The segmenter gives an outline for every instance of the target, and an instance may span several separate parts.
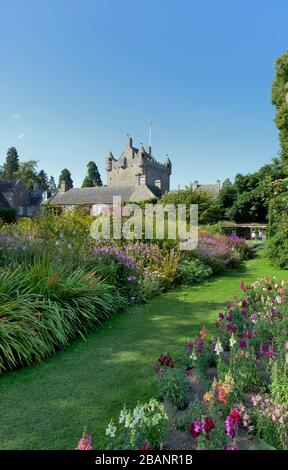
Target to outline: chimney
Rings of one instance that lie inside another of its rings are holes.
[[[148,147],[147,145],[147,150],[146,150],[149,155],[151,155],[152,149],[150,145]]]
[[[161,191],[161,179],[157,179],[156,181],[155,179],[155,187],[159,188]]]
[[[60,182],[60,184],[59,191],[63,193],[67,192],[69,189],[67,182],[63,180],[63,181]]]

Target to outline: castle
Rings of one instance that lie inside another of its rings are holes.
[[[150,145],[146,151],[142,145],[139,149],[133,146],[132,138],[128,137],[125,148],[118,161],[115,159],[111,151],[106,158],[107,186],[146,186],[159,196],[170,190],[170,178],[172,167],[171,161],[168,157],[163,164],[156,161],[152,154]]]
[[[91,215],[96,215],[101,212],[101,205],[112,205],[114,196],[120,196],[123,202],[139,202],[161,196],[170,189],[170,177],[172,169],[171,161],[168,157],[164,163],[159,163],[152,155],[151,147],[149,146],[146,151],[142,145],[139,149],[133,146],[132,138],[128,137],[125,148],[118,160],[113,156],[111,150],[106,158],[107,185],[102,187],[74,188],[68,189],[64,181],[57,192],[52,198],[48,200],[47,204],[70,210],[80,205],[85,207],[90,210]]]

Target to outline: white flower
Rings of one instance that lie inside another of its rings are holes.
[[[111,421],[106,429],[106,435],[112,438],[114,438],[116,434],[117,429],[115,425],[114,426],[112,419]]]
[[[198,358],[197,357],[195,352],[194,350],[190,356],[190,359],[194,361]]]
[[[237,342],[235,338],[234,333],[232,333],[230,340],[230,347],[233,348],[233,347]]]
[[[133,425],[137,425],[141,420],[144,416],[145,414],[143,409],[141,408],[135,408],[133,412],[133,418],[134,416]]]
[[[214,350],[218,356],[219,355],[220,355],[221,352],[223,352],[223,348],[220,340],[218,337]]]
[[[64,232],[60,232],[60,238],[64,238]]]
[[[119,424],[121,424],[125,422],[127,418],[127,412],[125,408],[122,410],[121,410],[119,418]]]

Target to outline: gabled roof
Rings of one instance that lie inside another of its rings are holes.
[[[120,196],[123,202],[129,201],[136,202],[154,197],[157,195],[147,186],[113,186],[109,187],[103,186],[105,187],[77,188],[73,188],[65,192],[58,191],[54,196],[47,201],[47,204],[56,205],[82,205],[105,204],[113,204],[113,197]]]
[[[9,203],[6,199],[4,195],[0,192],[0,208],[11,208],[11,207]]]
[[[15,187],[16,183],[17,180],[0,180],[0,192],[5,192],[11,190]]]

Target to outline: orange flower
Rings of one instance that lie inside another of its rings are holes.
[[[200,334],[201,339],[204,340],[207,338],[207,332],[205,326],[203,326],[201,331]]]

